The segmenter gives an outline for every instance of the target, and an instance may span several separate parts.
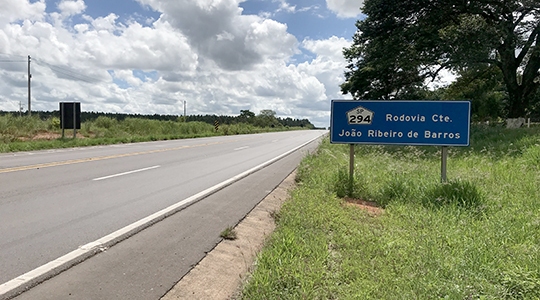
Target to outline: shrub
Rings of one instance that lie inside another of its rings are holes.
[[[93,120],[94,126],[95,126],[102,129],[109,129],[113,127],[117,126],[118,122],[116,119],[114,119],[107,117],[103,116],[99,116],[94,122]]]
[[[476,185],[468,181],[461,181],[453,181],[436,185],[435,187],[427,191],[423,199],[424,205],[432,207],[453,206],[470,209],[479,208],[483,202],[483,198]]]

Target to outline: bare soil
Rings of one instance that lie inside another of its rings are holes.
[[[35,134],[31,137],[20,137],[19,140],[24,141],[28,141],[33,140],[31,141],[42,140],[55,140],[61,138],[61,134],[60,133],[45,131],[40,131]],[[73,137],[73,131],[71,130],[66,130],[65,133],[65,138],[69,138]],[[80,139],[82,139],[86,138],[86,137],[78,132],[77,131],[76,137]]]
[[[347,198],[345,198],[345,205],[354,206],[366,211],[372,216],[377,216],[381,215],[384,211],[376,202],[367,201],[359,199]]]

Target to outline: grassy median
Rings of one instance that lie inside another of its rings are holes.
[[[356,146],[355,184],[350,189],[347,181],[348,145],[332,145],[324,141],[318,151],[303,161],[298,172],[298,187],[276,217],[278,227],[258,258],[255,270],[243,291],[243,299],[540,299],[540,128],[511,130],[487,127],[473,127],[470,147],[450,148],[448,163],[448,183],[440,184],[440,147]]]

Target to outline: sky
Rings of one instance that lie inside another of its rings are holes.
[[[316,127],[328,127],[330,120],[330,103],[332,99],[351,99],[350,95],[342,95],[339,86],[342,82],[346,64],[341,49],[349,46],[356,30],[355,21],[363,17],[360,10],[363,0],[4,0],[0,0],[0,110],[14,111],[27,110],[28,94],[28,56],[31,56],[31,110],[58,110],[59,102],[81,102],[82,111],[122,113],[183,115],[185,102],[187,114],[239,115],[240,110],[249,110],[257,114],[262,110],[274,110],[278,117],[310,120]]]

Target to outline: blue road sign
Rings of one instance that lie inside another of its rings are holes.
[[[414,145],[459,146],[468,146],[470,133],[470,101],[369,101],[333,100],[331,111],[331,143],[356,144],[381,144]]]

